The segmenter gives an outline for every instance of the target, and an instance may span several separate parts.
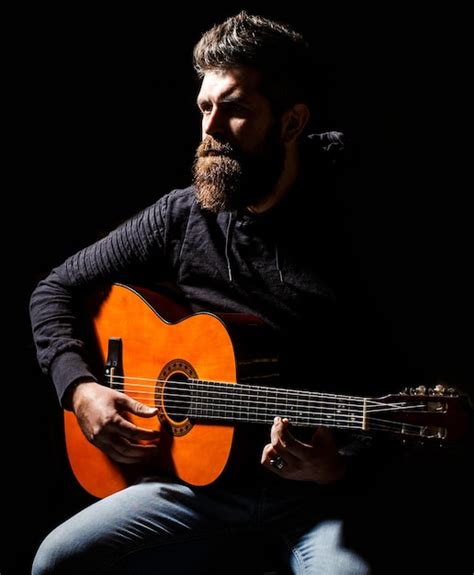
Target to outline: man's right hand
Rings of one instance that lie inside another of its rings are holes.
[[[139,463],[148,461],[156,455],[158,448],[156,441],[159,436],[159,431],[139,427],[124,417],[124,413],[130,413],[142,417],[154,417],[157,413],[157,409],[139,402],[122,393],[99,384],[93,381],[83,381],[72,390],[71,399],[72,409],[86,438],[94,445],[99,448],[115,461],[122,463]]]

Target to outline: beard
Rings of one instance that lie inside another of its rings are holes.
[[[196,189],[196,196],[198,201],[203,208],[215,213],[230,210],[240,210],[259,203],[270,195],[283,170],[284,158],[284,147],[279,135],[280,128],[277,122],[268,132],[266,137],[259,150],[251,154],[244,154],[229,143],[220,142],[211,136],[206,137],[199,145],[193,167],[193,182]]]

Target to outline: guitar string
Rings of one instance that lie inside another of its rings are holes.
[[[336,413],[333,409],[325,408],[313,410],[320,414],[310,413],[293,412],[290,407],[290,411],[278,410],[281,413],[287,413],[281,417],[286,417],[295,424],[306,425],[337,420],[340,422],[349,421],[353,423],[361,422],[360,429],[365,420],[374,423],[389,424],[394,428],[399,425],[404,428],[417,429],[423,429],[423,426],[406,422],[397,422],[362,414],[354,413],[348,409],[338,409]],[[247,420],[251,418],[253,422],[259,416],[266,415],[269,419],[263,420],[269,424],[277,412],[278,402],[273,405],[265,403],[263,407],[255,407],[255,405],[248,405],[249,409],[246,413],[247,417],[238,418],[236,414],[237,410],[245,409],[245,405],[236,406],[231,403],[214,403],[206,402],[202,407],[198,406],[187,415],[189,417],[213,418],[217,419],[232,415],[232,420]],[[189,406],[189,402],[185,401],[168,401],[167,399],[166,404],[169,412],[171,408],[177,408]],[[136,396],[134,393],[133,398],[143,402],[150,397]],[[298,406],[298,409],[305,409],[313,406],[309,405],[307,406]]]
[[[341,412],[345,411],[349,412],[353,409],[363,410],[367,413],[374,413],[396,411],[404,411],[423,408],[425,406],[421,404],[383,404],[383,408],[378,405],[365,409],[363,405],[338,402],[333,401],[329,402],[322,401],[309,397],[297,397],[297,403],[290,403],[292,398],[287,396],[278,398],[254,399],[236,394],[232,397],[223,397],[225,398],[213,397],[212,399],[215,403],[210,402],[211,397],[203,399],[206,407],[214,407],[218,409],[226,406],[221,400],[228,401],[230,405],[235,405],[236,400],[241,404],[251,404],[257,408],[261,405],[264,407],[278,406],[284,404],[286,409],[301,411],[308,409],[319,411],[326,411],[332,414],[336,411]],[[171,392],[167,392],[165,401],[167,405],[177,407],[189,405],[190,402],[198,400],[203,398],[197,398],[192,394],[184,394],[178,391],[174,397]],[[136,398],[146,400],[151,398],[159,401],[161,396],[161,392],[152,392],[137,390],[130,390]]]
[[[293,418],[290,414],[288,417],[293,426],[313,426],[324,425],[328,427],[363,430],[363,420],[359,423],[352,417],[343,417],[338,415],[337,417],[328,416],[327,418],[314,416],[306,418],[304,422]],[[400,433],[407,435],[415,435],[419,436],[423,430],[424,426],[403,423],[367,416],[366,422],[370,424],[367,430],[374,431],[390,431]],[[239,422],[268,424],[272,423],[275,413],[271,411],[265,414],[250,411],[243,415],[232,415],[232,422]],[[185,415],[191,419],[195,416],[200,419],[221,421],[226,415],[212,414],[200,415],[200,413]]]
[[[161,392],[156,390],[156,385],[149,386],[142,384],[138,384],[128,383],[128,380],[140,380],[153,381],[159,383],[173,384],[191,386],[199,388],[206,386],[206,390],[211,389],[219,394],[232,393],[236,393],[238,389],[243,393],[252,393],[257,396],[265,391],[276,395],[293,394],[303,398],[305,395],[309,399],[316,397],[326,398],[332,401],[341,401],[348,399],[355,402],[366,403],[367,408],[381,407],[383,411],[393,409],[399,406],[406,407],[407,405],[405,401],[387,403],[370,398],[326,393],[313,391],[297,390],[263,386],[252,386],[244,384],[225,382],[218,382],[206,380],[198,380],[192,379],[186,382],[174,380],[169,380],[146,378],[140,378],[128,376],[114,376],[114,379],[122,379],[124,384],[126,382],[127,387],[135,387],[148,388],[157,393]],[[187,396],[181,392],[176,393],[182,398]],[[113,385],[121,385],[121,382],[113,381]],[[421,408],[422,404],[417,405],[412,404]],[[171,391],[167,391],[168,396]],[[192,394],[188,396],[192,399]]]
[[[405,433],[423,430],[424,426],[378,418],[368,415],[353,413],[347,408],[338,408],[336,412],[333,407],[328,408],[319,403],[314,404],[308,403],[302,406],[298,405],[298,409],[313,408],[313,412],[318,410],[319,414],[300,414],[289,412],[288,417],[295,425],[314,425],[323,423],[330,424],[337,420],[339,428],[345,423],[347,428],[363,428],[364,421],[371,424],[370,429],[395,431],[402,428]],[[195,413],[190,413],[189,416],[204,417],[208,419],[221,419],[226,417],[226,408],[232,408],[232,421],[246,421],[270,423],[276,412],[271,407],[278,407],[278,403],[274,401],[274,406],[269,402],[259,402],[266,405],[257,408],[254,401],[252,406],[248,406],[251,410],[242,417],[235,416],[235,397],[233,403],[215,403],[207,402],[200,409],[196,408]],[[167,398],[167,406],[177,408],[190,405],[188,401],[182,400],[172,400]],[[138,400],[147,400],[152,393],[139,391],[132,397]],[[258,417],[265,415],[270,419],[258,419]],[[210,408],[214,408],[217,413],[209,413]],[[360,420],[360,425],[357,425],[357,420]],[[240,410],[245,406],[239,405]],[[142,394],[136,398],[137,393]],[[410,405],[406,408],[417,406]],[[203,408],[207,413],[202,413]],[[231,397],[226,400],[232,401]],[[252,414],[252,409],[256,410]]]
[[[369,411],[359,413],[352,411],[351,407],[339,407],[336,409],[330,406],[328,407],[320,403],[315,403],[303,405],[299,404],[291,404],[283,405],[277,402],[258,402],[261,403],[247,401],[247,406],[244,401],[238,401],[229,399],[227,403],[207,401],[200,404],[194,409],[222,411],[227,408],[235,410],[245,408],[252,408],[258,410],[268,410],[273,408],[273,412],[278,411],[290,414],[294,417],[302,418],[307,417],[310,413],[305,413],[305,410],[317,411],[321,416],[325,415],[328,417],[345,416],[345,415],[363,420],[366,416],[375,413],[385,413],[390,411],[403,412],[419,406],[414,406],[410,405],[405,407],[401,406],[396,409],[392,409]],[[167,408],[173,408],[177,409],[189,406],[190,401],[170,399],[165,400]],[[134,394],[132,398],[142,401],[147,401],[151,397]]]
[[[286,408],[292,408],[302,410],[307,408],[328,410],[332,412],[337,411],[349,410],[351,408],[360,409],[364,409],[363,404],[352,404],[348,402],[324,401],[319,400],[310,396],[303,397],[299,396],[296,403],[291,403],[291,399],[295,400],[295,397],[288,396],[277,398],[270,397],[257,399],[231,392],[229,393],[219,390],[212,390],[214,396],[219,393],[222,395],[226,394],[226,397],[211,397],[216,403],[210,403],[211,396],[203,398],[207,407],[218,407],[223,405],[223,403],[217,403],[220,400],[231,402],[249,403],[255,406],[259,405],[266,406],[274,404],[276,406],[286,402]],[[200,400],[193,393],[188,394],[177,391],[173,392],[172,390],[166,392],[166,403],[177,407],[180,405],[187,405],[192,401]],[[423,405],[413,404],[382,404],[382,408],[378,401],[374,406],[370,406],[365,410],[371,413],[406,410],[407,409],[419,409]],[[148,399],[153,398],[157,400],[161,398],[162,394],[160,390],[156,391],[151,391],[132,389],[131,392],[135,395],[140,394],[141,399]],[[114,389],[118,384],[121,388],[121,384],[112,383]],[[206,393],[210,391],[207,389],[198,391]]]
[[[166,404],[174,407],[187,406],[192,400],[197,401],[202,400],[204,408],[215,408],[218,410],[227,407],[235,406],[237,400],[241,406],[247,404],[248,407],[254,407],[257,409],[264,409],[279,406],[286,402],[285,409],[300,411],[311,408],[313,412],[316,406],[318,411],[323,410],[333,414],[336,413],[347,412],[356,417],[363,417],[363,415],[354,415],[350,409],[353,408],[363,411],[363,407],[358,405],[352,406],[346,403],[331,404],[315,400],[306,399],[304,405],[300,402],[293,404],[287,401],[267,400],[261,400],[257,401],[247,398],[237,396],[223,398],[224,402],[218,400],[221,398],[208,397],[210,398],[197,398],[191,394],[189,395],[178,393],[176,398],[170,397],[168,393],[165,399]],[[419,408],[419,405],[407,404],[409,405],[398,405],[393,408],[390,404],[384,409],[378,409],[370,410],[370,413],[374,413],[392,411],[396,411]],[[161,394],[137,390],[132,390],[134,399],[146,400],[151,398],[160,399]]]
[[[115,379],[127,380],[127,386],[132,386],[152,389],[156,391],[156,385],[147,386],[147,385],[128,383],[128,380],[142,380],[151,381],[159,383],[175,384],[201,387],[204,385],[211,387],[219,393],[226,393],[230,390],[232,394],[238,389],[245,391],[248,390],[257,395],[262,391],[265,391],[276,394],[287,394],[306,395],[309,397],[324,397],[334,401],[334,398],[341,400],[348,399],[352,401],[367,402],[374,406],[386,407],[387,403],[376,399],[357,396],[352,396],[341,394],[334,394],[314,391],[298,390],[287,388],[268,387],[259,385],[253,386],[239,383],[205,380],[201,380],[191,379],[186,382],[178,380],[168,380],[148,378],[140,378],[128,376],[114,376]],[[395,406],[400,405],[406,406],[406,402],[402,400],[398,402],[390,402],[390,404]],[[441,400],[436,396],[432,396],[432,401]],[[420,398],[413,396],[419,402]],[[229,386],[226,390],[222,389],[226,386]]]
[[[211,380],[202,380],[191,378],[187,381],[166,379],[114,375],[113,380],[120,380],[147,381],[157,383],[186,384],[198,384],[202,383],[209,384],[214,384],[218,386],[232,385],[244,388],[255,389],[255,388],[278,392],[288,392],[333,397],[335,394],[314,391],[302,390],[297,390],[289,388],[283,388],[263,386],[253,386],[236,382],[219,381]],[[341,394],[337,394],[337,397],[354,399],[355,400],[364,401],[366,398],[358,396],[354,396]],[[144,383],[143,387],[155,388],[157,385],[146,386]],[[131,385],[141,385],[139,384],[128,384]]]

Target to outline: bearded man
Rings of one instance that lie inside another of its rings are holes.
[[[69,258],[38,285],[32,296],[31,313],[40,366],[54,381],[62,407],[73,411],[86,438],[115,462],[129,466],[150,462],[159,450],[160,433],[130,421],[126,414],[154,418],[158,408],[98,383],[100,377],[88,363],[87,346],[78,329],[78,302],[87,291],[116,282],[156,285],[162,282],[173,283],[191,310],[249,314],[262,320],[280,350],[280,385],[324,392],[361,392],[351,345],[347,346],[345,323],[350,323],[347,255],[338,212],[335,208],[336,186],[332,171],[334,152],[342,148],[341,135],[334,133],[307,138],[311,104],[309,87],[312,73],[308,47],[302,36],[286,25],[243,12],[208,30],[194,48],[194,66],[202,81],[196,102],[202,115],[202,135],[193,168],[193,186],[171,192],[96,243]],[[348,436],[341,441],[326,427],[313,428],[307,437],[297,436],[286,414],[275,411],[273,425],[241,432],[244,439],[233,455],[228,470],[213,484],[201,488],[160,472],[97,502],[56,528],[41,545],[33,566],[33,575],[52,573],[229,573],[244,556],[219,553],[223,537],[249,543],[258,534],[272,537],[291,573],[364,574],[370,570],[365,560],[342,542],[343,520],[325,509],[327,489],[345,483],[350,455]],[[351,378],[344,377],[350,365]]]

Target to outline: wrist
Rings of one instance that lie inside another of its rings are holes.
[[[329,485],[338,483],[344,479],[346,475],[347,471],[347,463],[344,457],[339,456],[328,464],[324,471],[324,473],[318,478],[317,482],[321,485]]]
[[[63,401],[65,409],[71,411],[76,412],[77,394],[77,390],[81,387],[86,384],[97,384],[92,378],[82,377],[76,380],[69,385],[64,395]]]

